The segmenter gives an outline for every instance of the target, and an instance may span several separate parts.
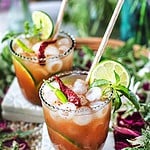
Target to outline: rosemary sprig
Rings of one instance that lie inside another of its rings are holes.
[[[30,135],[34,132],[35,132],[35,130],[31,130],[25,131],[17,130],[19,131],[7,132],[1,132],[0,135],[0,150],[19,150],[19,144],[16,139],[16,138],[20,138],[21,139],[25,138]],[[12,143],[11,147],[6,145],[5,143],[8,141],[12,141]]]
[[[14,139],[16,137],[20,138],[24,138],[30,135],[36,131],[32,130],[24,131],[19,130],[18,131],[9,133],[4,132],[3,134],[1,131],[0,136],[0,143],[2,143],[6,141]]]
[[[145,129],[147,130],[142,130],[142,135],[132,140],[128,140],[128,142],[132,143],[130,144],[134,146],[133,148],[129,148],[129,147],[122,149],[125,150],[149,150],[150,148],[150,129]]]

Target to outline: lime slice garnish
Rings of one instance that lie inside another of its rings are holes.
[[[56,143],[59,141],[64,144],[65,148],[72,150],[77,150],[81,149],[81,145],[76,141],[74,140],[76,139],[70,139],[72,138],[67,135],[65,135],[59,131],[51,127],[48,128],[50,134],[53,136],[53,142]]]
[[[104,61],[103,61],[97,64],[97,65],[93,70],[91,74],[90,81],[90,83],[94,83],[92,82],[96,79],[104,79],[109,81],[113,84],[114,83],[116,83],[115,73],[113,72],[115,72],[119,75],[120,79],[120,84],[126,87],[128,87],[129,86],[130,78],[129,74],[125,67],[121,64],[115,61],[110,60],[106,60]]]
[[[34,87],[35,86],[35,82],[36,82],[33,76],[30,71],[25,67],[27,66],[25,66],[19,61],[20,60],[15,57],[13,57],[13,60],[15,67],[16,72],[20,79],[20,83],[23,85],[26,85],[30,87]]]
[[[33,22],[37,29],[40,29],[41,35],[41,39],[44,40],[48,39],[53,33],[54,25],[52,20],[50,16],[46,13],[42,11],[34,11],[32,14],[32,18]]]

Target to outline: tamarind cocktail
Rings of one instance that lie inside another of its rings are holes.
[[[32,51],[30,52],[24,52],[17,44],[15,40],[12,41],[10,45],[12,54],[13,54],[13,63],[15,68],[15,72],[20,86],[23,94],[31,103],[40,105],[41,103],[38,94],[38,89],[43,79],[46,79],[53,74],[62,71],[69,70],[72,68],[73,58],[73,51],[75,43],[74,39],[68,34],[62,32],[57,39],[58,40],[48,42],[40,41],[36,40],[38,39],[23,37],[25,36],[20,36],[16,39],[18,39],[25,43]]]
[[[12,40],[10,44],[10,50],[12,54],[13,62],[15,69],[16,75],[21,89],[23,94],[26,98],[28,100],[32,103],[37,105],[41,105],[41,102],[39,98],[38,91],[41,83],[43,79],[47,79],[50,76],[58,72],[67,70],[71,70],[73,62],[73,52],[75,45],[75,41],[73,37],[69,34],[64,32],[60,32],[56,39],[51,38],[51,35],[53,31],[53,24],[48,15],[43,12],[38,11],[33,14],[34,21],[36,25],[40,25],[40,26],[36,28],[40,31],[38,35],[34,35],[24,34],[19,35]],[[39,22],[36,21],[38,20]]]
[[[109,124],[111,113],[111,105],[112,91],[106,92],[104,96],[100,87],[90,87],[90,84],[85,83],[85,79],[88,73],[84,71],[70,71],[62,73],[53,76],[44,82],[41,87],[39,93],[42,103],[45,120],[50,138],[56,149],[63,150],[97,150],[100,148],[102,148],[108,133]]]

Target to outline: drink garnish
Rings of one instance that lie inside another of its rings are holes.
[[[33,53],[33,50],[29,48],[19,39],[15,39],[16,44],[21,48],[22,48],[23,51],[31,53],[32,51]]]
[[[51,87],[50,88],[55,94],[59,100],[63,103],[64,103],[68,102],[67,98],[62,91],[57,88],[53,87],[48,81],[44,80],[44,84],[45,83],[49,86],[47,87]]]
[[[34,25],[38,28],[40,28],[40,37],[42,40],[46,40],[51,37],[53,33],[54,25],[52,20],[50,16],[46,13],[42,11],[34,11],[32,14],[32,18]]]
[[[55,42],[55,40],[48,40],[47,39],[51,37],[53,33],[54,25],[52,20],[50,16],[46,13],[42,11],[34,11],[32,14],[32,19],[34,24],[37,29],[41,29],[39,30],[40,34],[40,38],[43,40],[45,40],[47,41],[42,42],[41,46],[40,44],[38,59],[39,57],[39,62],[40,64],[44,64],[43,60],[44,59],[40,60],[41,58],[45,58],[44,52],[46,47],[50,44]]]
[[[101,87],[103,90],[103,95],[106,95],[108,91],[113,91],[113,98],[114,110],[115,110],[119,109],[122,103],[121,98],[122,95],[124,95],[127,99],[131,101],[138,110],[139,108],[139,104],[136,96],[129,88],[130,77],[127,70],[125,69],[123,65],[115,61],[110,60],[106,60],[97,64],[97,65],[93,70],[90,79],[90,87]]]
[[[2,39],[3,43],[5,40],[12,39],[10,40],[15,39],[15,43],[25,52],[30,52],[28,53],[34,52],[33,50],[27,47],[25,43],[20,40],[21,39],[15,38],[19,35],[24,34],[26,38],[27,35],[27,39],[29,37],[37,38],[39,40],[46,40],[42,43],[41,47],[42,47],[40,51],[44,51],[44,50],[49,43],[50,45],[51,41],[51,40],[48,40],[52,35],[53,34],[54,24],[50,16],[46,13],[42,11],[35,11],[32,13],[32,17],[33,25],[29,26],[31,25],[27,22],[24,23],[24,31],[20,33],[16,33],[12,32],[6,34],[4,38]],[[54,40],[52,40],[52,42],[54,42]],[[43,58],[43,56],[40,57]]]
[[[68,100],[68,101],[73,103],[77,106],[81,106],[80,99],[75,92],[74,92],[61,81],[58,76],[55,76],[55,79],[58,83],[62,92],[65,94]]]
[[[55,40],[51,40],[49,41],[45,41],[41,43],[39,50],[38,59],[39,57],[39,62],[40,64],[44,64],[45,63],[43,59],[45,58],[45,53],[44,55],[45,49],[49,44],[54,43],[57,41]],[[42,60],[41,61],[41,59],[42,59]]]

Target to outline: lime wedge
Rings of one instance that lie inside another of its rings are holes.
[[[104,79],[110,81],[112,83],[116,83],[115,73],[113,72],[115,72],[119,75],[120,79],[120,84],[126,87],[130,86],[129,85],[130,80],[130,76],[129,76],[128,72],[123,65],[115,61],[110,60],[106,60],[104,61],[103,61],[98,64],[97,65],[93,70],[91,74],[90,81],[90,83],[94,83],[92,82],[96,79]]]
[[[41,35],[41,39],[44,40],[48,39],[53,33],[54,25],[52,20],[50,16],[46,13],[42,11],[34,11],[32,14],[32,18],[33,22],[36,27],[36,28],[40,29]]]
[[[26,86],[28,87],[34,87],[36,82],[33,76],[30,72],[20,61],[18,61],[20,60],[15,57],[13,57],[13,62],[15,67],[16,73],[19,78],[19,80],[20,84],[24,86],[24,85],[28,85]],[[27,88],[29,89],[31,88]]]
[[[63,143],[64,147],[65,148],[69,150],[81,150],[81,145],[69,137],[63,134],[58,131],[57,131],[49,126],[48,129],[49,132],[51,136],[53,142],[57,144]]]

